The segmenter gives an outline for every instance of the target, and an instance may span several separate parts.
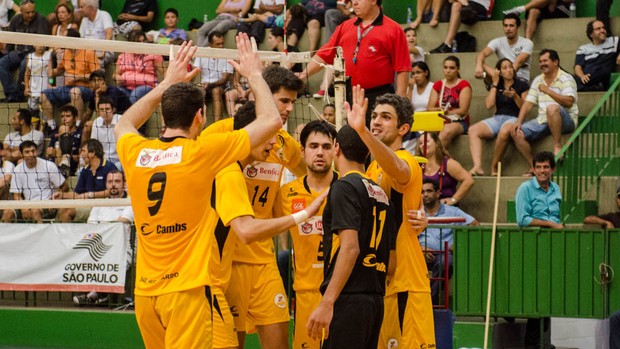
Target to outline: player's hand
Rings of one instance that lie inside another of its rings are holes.
[[[308,336],[316,340],[321,341],[328,338],[329,334],[329,327],[333,317],[333,305],[329,305],[322,301],[316,309],[312,313],[310,316],[306,327],[308,331]]]
[[[350,126],[359,133],[363,131],[366,127],[366,112],[368,105],[368,99],[364,95],[364,89],[360,88],[360,84],[352,87],[352,106],[345,102],[345,111],[347,115],[347,121]]]
[[[187,68],[197,49],[197,46],[192,46],[193,42],[191,40],[187,42],[183,42],[178,51],[174,54],[174,45],[170,45],[170,56],[169,65],[165,75],[164,81],[170,85],[183,82],[189,82],[200,72],[200,68],[195,67],[188,73]]]
[[[256,42],[254,38],[249,38],[246,33],[239,33],[236,37],[237,50],[239,55],[239,62],[232,60],[228,61],[238,73],[247,78],[248,78],[253,74],[262,74],[263,69],[263,65],[259,57],[257,50]]]
[[[421,231],[425,229],[427,229],[426,228],[428,224],[428,219],[426,215],[422,209],[420,210],[409,210],[407,213],[407,219],[413,229]]]
[[[309,217],[311,217],[315,215],[319,210],[326,198],[329,193],[329,190],[326,190],[318,196],[305,210],[307,211]]]

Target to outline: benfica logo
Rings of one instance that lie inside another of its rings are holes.
[[[255,166],[250,165],[246,170],[246,173],[248,177],[252,178],[256,177],[256,176],[258,172],[257,168],[253,167]]]

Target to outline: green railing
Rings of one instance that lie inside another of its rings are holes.
[[[598,197],[598,185],[601,176],[617,176],[618,161],[620,154],[620,75],[612,74],[613,82],[609,89],[584,120],[580,122],[577,128],[561,151],[556,157],[558,161],[555,174],[555,179],[560,186],[563,197],[562,213],[564,222],[582,221],[583,217],[573,217],[587,205],[586,198],[597,201]]]
[[[620,242],[620,229],[607,230],[599,229],[568,228],[560,230],[533,228],[502,227],[497,229],[491,304],[491,316],[541,317],[604,318],[620,308],[620,283],[614,280],[613,269],[620,271],[620,254],[616,245]],[[453,309],[457,315],[475,316],[484,315],[486,308],[489,262],[492,236],[490,227],[456,227],[454,231],[454,296]]]

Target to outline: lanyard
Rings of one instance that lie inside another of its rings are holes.
[[[367,36],[370,31],[374,28],[374,25],[371,25],[362,32],[361,29],[361,24],[357,26],[357,41],[355,49],[353,55],[353,63],[356,64],[357,62],[357,57],[360,45],[362,39]]]

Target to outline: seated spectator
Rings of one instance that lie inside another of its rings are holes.
[[[79,27],[74,20],[74,10],[70,3],[62,2],[56,6],[54,11],[56,23],[52,28],[51,34],[57,36],[67,36],[67,31],[70,29],[74,29],[79,31]]]
[[[425,156],[428,162],[427,164],[421,164],[423,171],[423,179],[433,179],[439,183],[440,201],[447,205],[453,206],[458,204],[468,193],[474,184],[474,180],[469,172],[465,170],[459,162],[449,156],[439,139],[438,133],[427,133],[426,142],[424,136],[419,137],[419,143],[416,149],[416,155],[421,156]]]
[[[11,180],[14,170],[15,166],[12,161],[5,160],[0,157],[0,200],[9,200],[9,192]]]
[[[213,103],[213,115],[214,121],[218,121],[222,116],[222,96],[224,93],[224,88],[231,78],[234,71],[232,65],[225,59],[201,57],[197,57],[194,61],[193,65],[201,69],[201,84],[205,90],[205,99],[211,99]],[[212,31],[209,35],[209,48],[224,48],[224,37],[222,33]]]
[[[417,37],[416,30],[410,27],[404,29],[407,40],[409,51],[410,57],[412,64],[416,62],[425,62],[425,52],[423,48],[417,45]]]
[[[99,9],[99,0],[79,0],[79,7],[84,17],[81,22],[79,31],[82,38],[90,39],[113,40],[113,33],[114,23],[111,16],[108,12]],[[102,69],[114,61],[114,54],[109,51],[96,51],[99,60],[99,64]]]
[[[251,6],[251,0],[222,0],[215,11],[217,15],[217,17],[203,24],[198,31],[197,36],[197,45],[201,47],[206,47],[210,42],[210,34],[213,32],[217,32],[223,35],[229,30],[237,28],[239,19],[245,17],[249,11]],[[263,28],[263,37],[264,35],[264,26]]]
[[[97,140],[102,144],[105,156],[105,159],[109,160],[120,170],[122,169],[116,147],[116,138],[114,132],[114,128],[122,115],[117,113],[114,104],[109,98],[101,97],[98,102],[97,109],[99,117],[90,123],[92,124],[91,128],[90,138]]]
[[[469,125],[469,109],[472,97],[472,89],[470,83],[460,77],[460,60],[454,56],[448,56],[443,63],[443,73],[444,79],[437,81],[433,85],[427,108],[428,111],[443,111],[445,116],[453,122],[447,123],[439,135],[442,143],[447,148],[453,139],[458,136],[467,133]]]
[[[448,242],[448,277],[451,278],[452,274],[453,231],[449,228],[439,228],[429,225],[418,237],[421,246],[423,250],[431,278],[440,278],[444,276],[445,264],[444,254],[432,253],[438,251],[445,252],[445,242]],[[461,225],[478,226],[479,222],[475,218],[458,208],[444,204],[439,201],[440,194],[439,183],[432,179],[423,179],[422,198],[424,206],[424,211],[427,217],[458,217],[465,218],[465,222],[449,223],[451,225]],[[441,280],[431,280],[431,295],[434,305],[440,304],[439,299],[439,292],[441,285]],[[411,211],[408,215],[412,215]]]
[[[570,13],[569,6],[575,0],[532,0],[524,5],[523,5],[512,8],[503,12],[505,14],[513,13],[518,15],[526,11],[526,26],[525,37],[528,39],[532,39],[537,29],[538,24],[544,19],[565,18],[570,18]]]
[[[246,33],[255,39],[257,43],[261,43],[264,39],[265,31],[266,27],[276,27],[277,17],[284,14],[283,10],[285,4],[285,0],[255,0],[254,3],[253,12],[254,16],[252,18],[248,17],[248,21],[243,21],[239,23],[238,29],[238,33]],[[244,11],[243,15],[239,15],[239,18],[244,18],[248,11]]]
[[[170,44],[171,41],[176,40],[187,41],[187,36],[186,32],[182,29],[177,27],[178,23],[179,17],[178,11],[174,8],[168,8],[165,12],[164,23],[165,27],[160,29],[158,37],[155,42],[159,44]]]
[[[411,28],[415,29],[424,21],[428,22],[430,27],[436,27],[439,23],[439,17],[444,4],[444,0],[418,0],[416,7],[416,17],[414,21],[409,24]]]
[[[43,159],[37,156],[37,145],[29,139],[20,144],[19,148],[23,161],[16,166],[11,181],[10,193],[13,195],[13,200],[51,200],[54,190],[67,191],[67,186],[66,181],[54,163]],[[5,223],[11,223],[23,219],[41,223],[43,219],[52,219],[56,216],[57,210],[53,209],[3,209],[2,221]]]
[[[595,224],[600,225],[607,229],[611,229],[620,228],[620,187],[618,187],[616,191],[616,200],[617,212],[612,212],[602,215],[597,216],[593,215],[589,216],[584,219],[584,224]]]
[[[84,144],[80,149],[80,156],[84,161],[84,167],[79,174],[77,184],[72,192],[54,193],[54,199],[85,199],[106,198],[109,194],[106,185],[107,174],[112,171],[118,169],[115,165],[104,157],[104,152],[102,144],[96,139],[90,138]],[[64,223],[72,223],[76,217],[80,213],[77,221],[86,221],[86,215],[90,213],[90,208],[63,208],[59,210],[58,221]]]
[[[469,0],[467,5],[463,5],[461,2],[454,0],[448,0],[451,5],[450,16],[448,30],[444,42],[434,49],[429,52],[432,53],[448,53],[453,52],[452,46],[461,23],[471,25],[475,24],[479,20],[486,20],[490,18],[494,2],[490,0]]]
[[[83,17],[83,13],[80,11],[79,2],[78,0],[58,0],[56,6],[62,5],[66,5],[71,11],[72,15],[72,22],[79,26]],[[58,13],[55,11],[48,14],[47,19],[48,22],[52,27],[59,24]],[[51,32],[54,33],[54,31]]]
[[[288,52],[299,52],[297,47],[289,45],[284,46],[284,28],[275,27],[271,29],[269,35],[268,33],[267,41],[272,51],[279,52]],[[285,61],[287,62],[274,62],[275,64],[279,64],[288,69],[294,72],[298,73],[304,70],[301,63],[297,63],[293,64],[292,62]]]
[[[9,44],[7,44],[2,48],[7,52],[0,59],[0,78],[5,96],[0,102],[20,102],[24,100],[24,77],[26,66],[26,55],[34,50],[33,46]],[[41,34],[50,34],[50,29],[47,20],[35,10],[35,3],[31,0],[22,0],[19,13],[12,18],[6,31],[22,33]],[[12,71],[19,69],[17,85],[13,79]]]
[[[21,143],[28,140],[34,142],[38,150],[37,155],[38,157],[43,152],[44,137],[43,133],[32,128],[32,112],[28,109],[23,108],[17,110],[11,118],[10,122],[14,132],[8,133],[5,137],[1,154],[2,159],[11,161],[15,163],[22,158],[22,152],[20,148]]]
[[[619,37],[607,36],[607,31],[602,21],[597,20],[587,23],[586,33],[591,43],[580,46],[576,53],[574,71],[578,91],[603,91],[608,90],[611,73],[614,72],[616,65],[620,64],[620,52]]]
[[[520,111],[518,118],[511,135],[519,152],[529,163],[533,165],[530,142],[551,134],[553,141],[553,153],[558,154],[562,147],[562,134],[573,132],[577,125],[578,117],[577,94],[576,83],[573,76],[561,69],[559,55],[555,50],[542,49],[539,56],[539,64],[542,73],[534,79],[525,101]],[[524,122],[531,109],[538,104],[538,115],[536,119]],[[535,170],[531,167],[527,175],[532,176]]]
[[[475,76],[479,79],[484,79],[486,84],[490,84],[493,71],[495,70],[492,66],[485,64],[485,59],[493,53],[497,55],[498,59],[508,58],[513,64],[514,69],[517,73],[517,77],[529,82],[530,80],[531,56],[533,48],[533,42],[518,35],[521,22],[521,20],[517,14],[508,14],[504,16],[502,23],[504,36],[493,39],[488,44],[477,56],[476,61]],[[483,77],[486,73],[486,78]]]
[[[160,75],[163,79],[164,74],[163,63],[163,58],[161,55],[147,54],[141,54],[128,52],[124,52],[119,55],[116,63],[115,78],[117,84],[129,98],[130,104],[134,103],[145,95],[155,87],[159,80]],[[129,42],[146,42],[146,37],[143,31],[136,30],[129,33]]]
[[[482,165],[482,140],[497,138],[491,165],[491,175],[496,176],[498,163],[505,152],[516,121],[529,89],[529,85],[523,80],[517,78],[513,63],[507,57],[498,61],[495,69],[492,73],[492,84],[485,100],[485,107],[490,110],[495,109],[495,114],[491,117],[472,125],[469,130],[469,142],[473,165],[469,172],[474,176],[485,174]]]
[[[52,51],[43,46],[38,46],[34,45],[35,51],[28,54],[26,58],[26,68],[24,78],[24,94],[28,99],[28,107],[38,113],[41,105],[41,95],[44,89],[48,88],[48,77],[52,72]],[[56,126],[51,123],[50,127],[53,129]]]
[[[108,207],[99,206],[93,207],[88,218],[87,223],[93,224],[113,222],[121,222],[125,223],[125,231],[127,243],[127,270],[131,266],[133,258],[133,252],[131,248],[131,226],[134,220],[134,214],[131,206],[122,206]],[[106,198],[117,199],[126,197],[124,173],[112,169],[107,175],[105,184],[107,194]],[[87,294],[74,296],[73,301],[76,306],[93,305],[100,305],[108,302],[108,293],[99,293],[92,291]]]
[[[82,119],[82,125],[87,121],[91,120],[92,115],[95,110],[100,98],[105,97],[111,100],[116,109],[119,114],[123,114],[131,105],[128,95],[120,88],[113,86],[108,86],[105,77],[105,72],[102,70],[98,70],[90,74],[89,79],[89,87],[93,92],[89,101],[88,102],[88,107]]]
[[[434,83],[430,79],[430,71],[428,66],[424,61],[413,62],[411,79],[409,80],[407,96],[409,96],[415,113],[427,110],[431,93],[432,92]],[[411,131],[403,137],[403,147],[411,153],[415,154],[416,140],[419,132]]]
[[[331,124],[334,125],[336,124],[336,117],[335,112],[336,114],[335,105],[333,104],[325,104],[323,108],[322,114],[322,118]]]
[[[70,105],[64,105],[60,111],[61,123],[58,128],[51,136],[49,146],[46,150],[46,158],[51,161],[54,161],[65,177],[75,175],[79,161],[80,148],[83,142],[83,129],[81,125],[77,126],[78,117],[78,113],[76,108]]]
[[[157,9],[157,4],[156,0],[125,0],[123,8],[120,14],[118,15],[116,23],[114,27],[114,33],[123,35],[128,38],[130,32],[134,30],[148,30],[148,27],[153,20]]]
[[[100,66],[95,51],[82,49],[64,49],[63,59],[58,62],[58,66],[52,72],[52,77],[63,75],[65,85],[60,87],[52,87],[44,90],[41,96],[41,101],[43,116],[46,120],[53,120],[53,106],[59,107],[70,103],[78,110],[78,114],[81,119],[85,111],[85,107],[84,103],[92,98],[92,92],[89,88],[89,77],[91,73],[100,69]],[[80,33],[73,29],[69,29],[67,37],[80,37]]]
[[[15,16],[16,15],[20,13],[20,7],[12,0],[6,0],[1,2],[0,3],[0,30],[4,30],[8,27],[9,23],[9,11],[13,11]]]
[[[247,79],[237,72],[235,71],[233,74],[231,83],[226,89],[225,93],[226,105],[228,117],[233,117],[236,113],[238,103],[242,105],[249,100],[253,100],[253,96],[249,85]]]
[[[307,27],[308,31],[309,51],[314,53],[318,48],[321,35],[321,27],[325,27],[325,15],[327,10],[336,8],[336,1],[332,0],[302,0],[301,3],[305,8],[307,15],[306,21],[300,23],[300,17],[291,18],[287,24],[287,44],[293,46],[297,46],[299,40],[303,35],[304,31],[299,29]]]

